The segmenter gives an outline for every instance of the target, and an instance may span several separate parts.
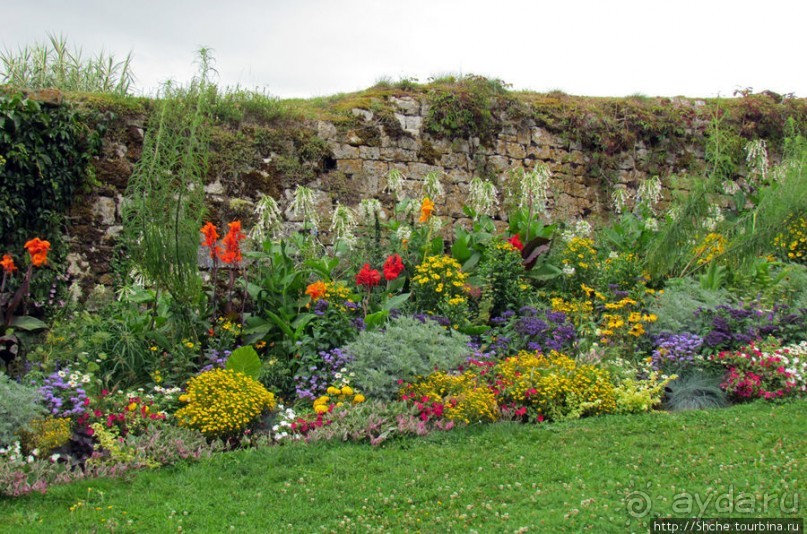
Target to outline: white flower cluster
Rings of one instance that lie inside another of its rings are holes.
[[[356,238],[353,231],[357,224],[355,211],[347,206],[337,204],[332,216],[332,222],[329,230],[334,233],[334,237],[335,241],[341,241],[347,244],[348,248],[352,249],[356,242]]]
[[[785,366],[785,370],[792,375],[794,380],[796,389],[803,393],[807,393],[807,341],[800,342],[802,343],[785,346],[775,352],[776,356],[780,357]]]
[[[72,388],[76,388],[80,384],[86,384],[90,382],[92,378],[90,374],[83,374],[75,372],[72,372],[68,375],[67,371],[61,370],[57,373],[60,378],[67,378],[67,385]]]
[[[652,176],[654,177],[642,181],[639,186],[636,193],[636,201],[637,205],[646,205],[655,214],[655,207],[662,198],[662,185],[658,176]]]
[[[380,202],[378,199],[373,198],[371,199],[362,199],[358,208],[359,219],[365,224],[375,224],[376,220],[380,221],[385,219],[386,215]]]
[[[0,459],[12,465],[30,464],[39,459],[40,452],[38,448],[32,450],[30,454],[26,456],[22,453],[21,445],[19,441],[15,441],[6,447],[0,447]],[[60,456],[59,454],[52,454],[49,459],[52,463],[56,462]]]
[[[748,142],[745,147],[746,153],[746,161],[749,173],[749,177],[759,178],[762,182],[767,179],[769,164],[765,140],[757,139]]]
[[[435,202],[445,196],[445,192],[440,179],[442,172],[438,171],[433,171],[425,175],[422,190],[424,195]]]
[[[258,201],[255,209],[256,221],[248,236],[253,240],[261,244],[265,239],[275,237],[280,228],[282,221],[281,213],[278,205],[273,197],[266,195],[262,195]]]
[[[469,207],[476,213],[476,216],[483,215],[493,215],[495,209],[499,206],[498,191],[494,184],[488,180],[483,180],[478,177],[474,177],[469,184],[468,203]]]
[[[631,194],[626,188],[615,189],[612,193],[611,198],[614,211],[617,214],[621,214],[626,207],[631,198]]]
[[[276,442],[280,442],[286,440],[298,440],[303,437],[299,434],[293,433],[291,427],[297,418],[296,414],[292,408],[286,408],[282,405],[278,405],[278,421],[272,428],[272,439]]]
[[[523,169],[519,169],[521,173],[520,182],[521,195],[519,201],[519,208],[532,207],[536,214],[541,215],[547,215],[547,207],[549,183],[551,176],[551,172],[548,166],[539,162],[532,171],[526,173]]]
[[[295,216],[302,217],[304,224],[310,224],[314,230],[317,228],[318,221],[314,197],[314,192],[309,188],[299,185],[295,190],[291,206],[292,212]]]
[[[565,242],[569,242],[576,237],[583,238],[591,237],[593,231],[593,227],[589,223],[582,219],[578,219],[569,223],[567,227],[561,235],[561,239]]]
[[[397,169],[391,169],[388,174],[387,179],[387,185],[385,190],[394,195],[399,202],[405,199],[404,184],[405,177],[401,171]]]
[[[707,218],[703,222],[703,228],[710,232],[715,231],[719,224],[725,220],[725,218],[719,206],[713,205],[708,208],[708,214]]]

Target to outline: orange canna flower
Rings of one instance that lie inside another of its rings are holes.
[[[308,285],[305,291],[305,294],[309,295],[312,301],[315,302],[320,299],[324,297],[327,291],[327,285],[320,280],[315,282]]]
[[[207,222],[199,231],[205,236],[202,245],[209,248],[211,258],[214,258],[218,256],[220,252],[220,248],[217,243],[219,236],[216,226],[211,222]]]
[[[47,263],[47,255],[51,245],[48,241],[44,241],[37,237],[25,243],[24,247],[30,254],[33,266],[40,267]]]
[[[16,265],[15,265],[12,257],[8,254],[4,254],[2,260],[0,260],[0,266],[5,274],[10,274],[17,269]]]
[[[434,203],[428,197],[424,197],[421,207],[420,212],[420,216],[419,223],[426,223],[431,217],[434,210]]]
[[[240,248],[240,241],[246,237],[241,230],[241,221],[234,221],[228,224],[229,229],[228,232],[222,240],[225,248],[224,252],[221,255],[221,260],[226,264],[240,263],[242,259],[242,254]]]

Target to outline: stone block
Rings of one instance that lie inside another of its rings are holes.
[[[92,207],[92,213],[95,219],[102,225],[108,226],[114,224],[116,220],[116,203],[114,199],[107,197],[98,197],[95,201]]]
[[[356,174],[362,171],[363,165],[363,161],[360,159],[342,159],[337,161],[337,170],[342,172],[346,174]]]
[[[343,159],[351,159],[359,157],[359,148],[348,144],[334,143],[333,144],[329,144],[333,157],[338,160]]]

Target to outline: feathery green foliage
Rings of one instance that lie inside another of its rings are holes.
[[[41,89],[46,88],[55,88],[67,91],[111,93],[123,96],[128,94],[134,80],[134,76],[131,69],[131,52],[120,62],[112,55],[101,52],[95,57],[83,58],[81,49],[69,49],[66,37],[49,34],[47,42],[19,48],[17,52],[6,50],[0,53],[0,62],[2,66],[0,73],[0,81],[19,88]]]
[[[128,184],[123,212],[125,240],[133,261],[156,287],[171,294],[177,303],[184,307],[198,307],[202,296],[201,281],[198,271],[199,230],[204,212],[204,193],[203,182],[207,169],[211,85],[208,78],[212,69],[212,57],[207,49],[200,49],[200,72],[187,89],[168,84],[164,85],[161,104],[151,118],[141,157]]]

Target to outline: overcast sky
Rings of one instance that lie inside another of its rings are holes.
[[[132,51],[138,92],[150,93],[165,80],[188,81],[194,73],[194,51],[203,45],[213,49],[220,85],[264,89],[278,97],[311,97],[365,89],[381,79],[417,78],[421,82],[440,74],[478,74],[501,79],[519,89],[546,91],[558,89],[571,94],[595,96],[732,96],[735,89],[749,87],[807,96],[804,25],[807,20],[807,0],[681,0],[677,1],[585,0],[285,0],[2,0],[0,22],[0,48],[8,50],[46,40],[48,33],[62,34],[89,55],[104,50],[121,57]]]

